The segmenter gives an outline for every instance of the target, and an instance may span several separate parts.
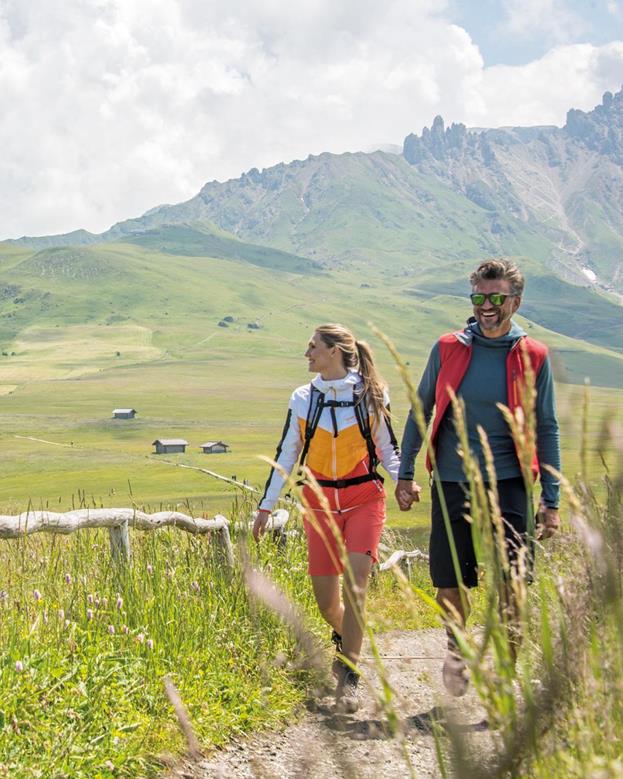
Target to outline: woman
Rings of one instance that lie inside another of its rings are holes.
[[[288,474],[297,462],[308,467],[321,489],[330,511],[323,507],[321,499],[308,484],[304,487],[303,496],[310,510],[304,521],[308,545],[308,567],[316,600],[322,616],[333,628],[332,640],[340,653],[356,666],[364,637],[360,622],[371,565],[377,560],[378,545],[385,519],[385,494],[377,467],[379,459],[395,483],[399,467],[398,447],[390,424],[389,403],[385,386],[375,366],[371,350],[365,342],[356,340],[351,332],[340,324],[325,324],[316,329],[305,352],[309,371],[317,373],[312,382],[295,390],[291,397],[286,422],[274,461]],[[357,695],[358,674],[337,658],[333,668],[338,680],[336,695],[338,708],[353,713],[358,707]],[[253,528],[256,541],[261,536],[284,483],[284,476],[274,467],[270,473]],[[352,571],[352,579],[345,575],[343,604],[340,598],[339,578],[345,569]],[[348,563],[344,560],[336,535],[342,540]]]

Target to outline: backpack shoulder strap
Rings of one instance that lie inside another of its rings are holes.
[[[324,405],[325,395],[310,382],[310,392],[309,403],[305,426],[304,443],[299,460],[299,467],[302,467],[308,454],[310,443],[317,428]]]
[[[366,443],[370,462],[370,472],[375,473],[378,462],[376,452],[376,447],[373,440],[368,409],[364,407],[363,403],[356,396],[356,387],[353,391],[354,411],[361,434]]]

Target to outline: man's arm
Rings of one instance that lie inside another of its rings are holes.
[[[549,357],[547,357],[540,370],[536,382],[536,445],[540,468],[540,477],[542,494],[541,501],[543,508],[540,513],[542,528],[542,537],[546,538],[552,535],[561,522],[558,513],[560,493],[560,481],[544,466],[549,465],[560,473],[561,467],[560,442],[559,425],[556,410],[553,377]]]
[[[395,495],[401,510],[408,510],[414,500],[419,500],[420,488],[414,482],[414,475],[415,459],[422,445],[423,438],[413,415],[413,410],[410,410],[404,429],[401,446],[401,462]],[[417,394],[422,405],[425,422],[427,426],[431,417],[435,402],[435,390],[440,367],[439,346],[435,344],[430,353],[428,361],[418,387]]]

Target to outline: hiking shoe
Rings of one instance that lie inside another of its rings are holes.
[[[447,651],[442,670],[442,678],[445,687],[450,694],[455,697],[460,697],[466,694],[469,682],[468,672],[466,664],[458,648],[453,642],[449,642]]]
[[[340,666],[337,686],[335,695],[336,699],[336,711],[339,713],[346,713],[351,714],[356,712],[359,707],[358,689],[359,679],[359,675],[340,661]]]
[[[336,654],[343,654],[342,636],[336,632],[338,631],[333,630],[331,637],[331,641],[335,647]],[[332,672],[335,677],[339,678],[341,662],[340,658],[336,656],[332,664]]]

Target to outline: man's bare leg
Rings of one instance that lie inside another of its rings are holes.
[[[466,594],[463,599],[459,588],[439,588],[437,592],[437,601],[445,613],[446,632],[448,637],[447,652],[443,667],[442,674],[444,684],[452,695],[459,697],[466,693],[468,683],[467,668],[458,648],[454,634],[450,625],[454,624],[463,630],[469,613],[469,601]]]

